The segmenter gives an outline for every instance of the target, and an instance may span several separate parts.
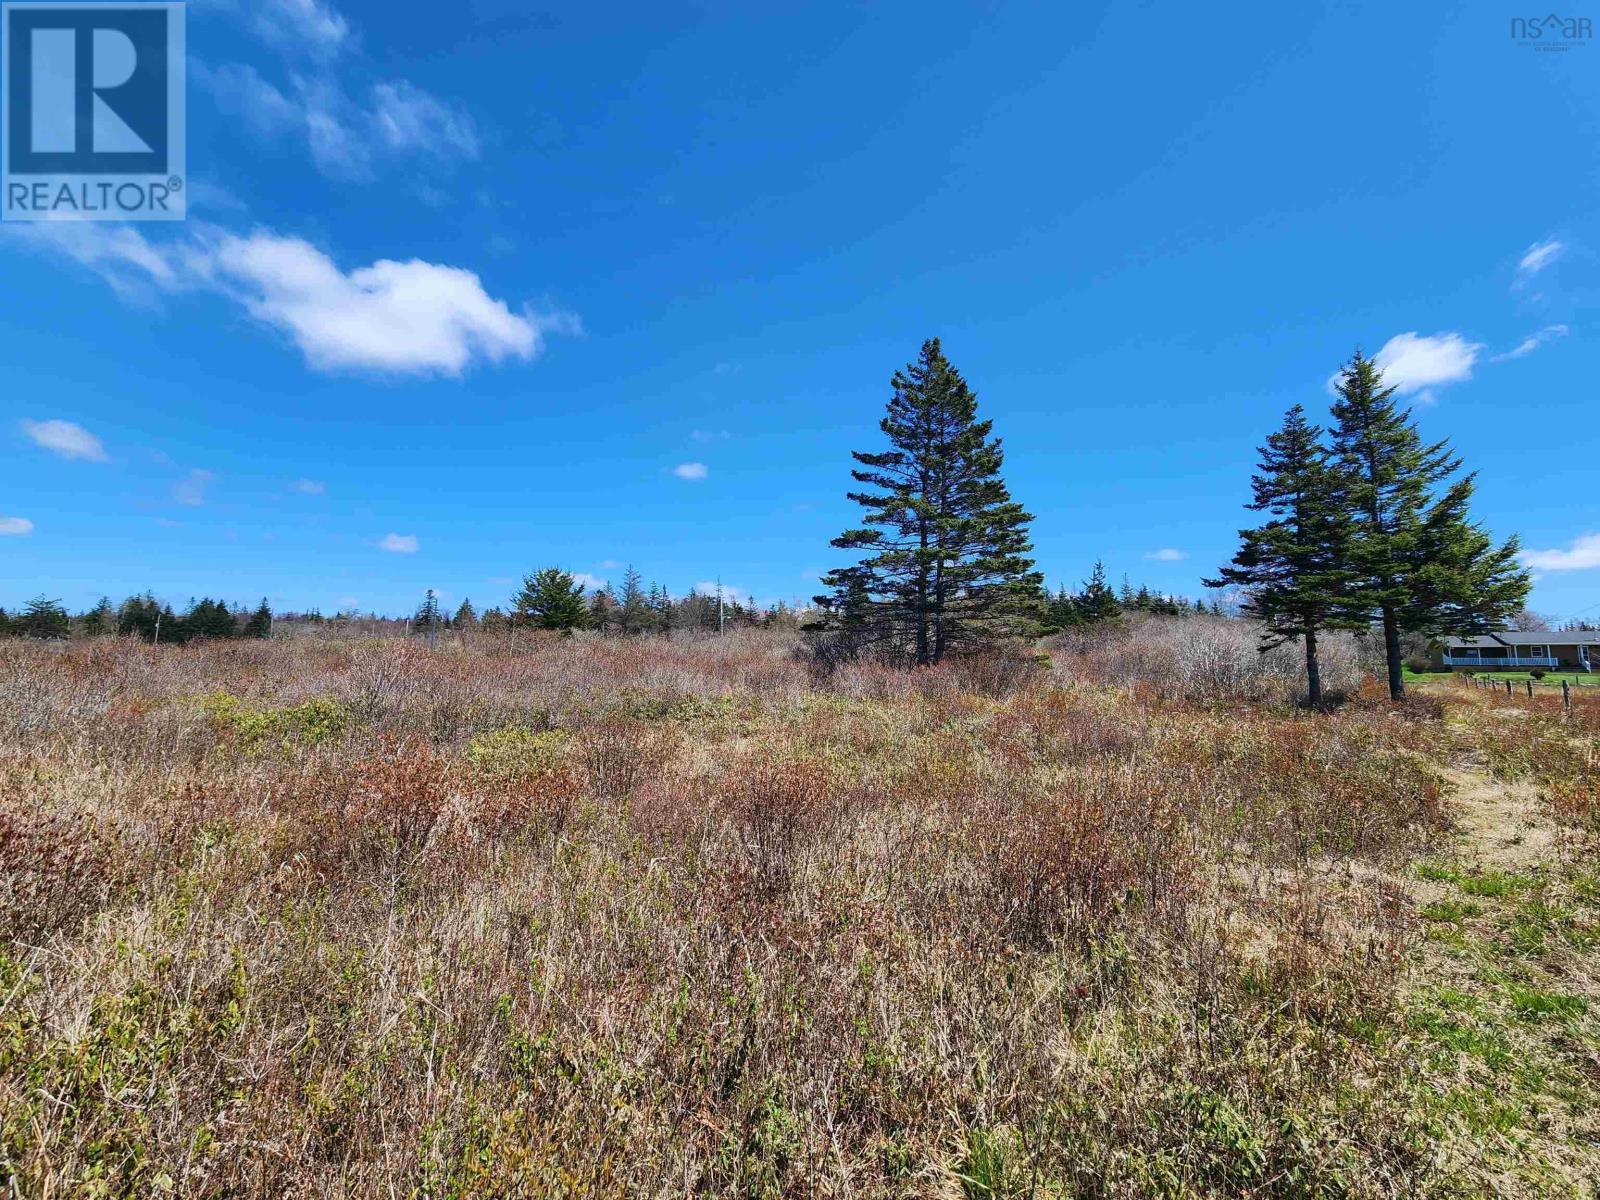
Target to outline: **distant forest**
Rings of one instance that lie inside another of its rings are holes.
[[[699,592],[675,598],[664,585],[646,585],[630,566],[619,583],[586,590],[572,574],[552,566],[528,576],[507,605],[478,610],[469,598],[448,610],[430,590],[412,614],[398,618],[349,610],[326,615],[319,611],[274,611],[265,597],[253,608],[206,597],[192,602],[180,612],[146,592],[114,605],[108,597],[89,609],[74,614],[55,599],[40,596],[13,613],[0,606],[0,636],[51,640],[128,636],[152,643],[179,645],[198,640],[265,639],[277,632],[305,628],[391,636],[449,631],[502,631],[521,628],[560,631],[586,630],[615,635],[660,635],[683,629],[710,632],[747,628],[806,628],[816,611],[779,602],[770,606],[751,605],[736,595]],[[1232,615],[1219,600],[1207,604],[1122,580],[1119,588],[1108,585],[1103,564],[1098,563],[1078,590],[1062,586],[1039,595],[1042,634],[1111,621],[1136,613],[1164,616]]]

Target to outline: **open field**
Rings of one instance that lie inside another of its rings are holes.
[[[1326,716],[1224,694],[1236,677],[1196,650],[1212,688],[1110,674],[1140,656],[1060,642],[1051,665],[1002,656],[910,673],[857,664],[818,678],[783,634],[748,632],[721,639],[468,639],[429,651],[404,641],[279,641],[152,648],[130,643],[0,644],[0,1194],[131,1196],[1332,1196],[1591,1195],[1600,1160],[1600,697],[1580,696],[1567,723],[1555,697],[1503,697],[1444,682],[1398,708],[1367,687]]]
[[[1546,671],[1541,678],[1536,678],[1528,671],[1493,671],[1476,673],[1473,677],[1481,679],[1521,682],[1533,679],[1536,684],[1555,685],[1566,682],[1575,687],[1600,687],[1600,678],[1593,673]]]
[[[1403,673],[1407,684],[1441,682],[1447,684],[1454,678],[1467,678],[1509,680],[1520,683],[1534,678],[1529,671],[1516,671],[1454,672],[1440,671],[1415,672],[1406,666]],[[1600,687],[1600,676],[1593,673],[1577,672],[1547,671],[1534,682],[1558,686],[1563,680],[1574,686]]]

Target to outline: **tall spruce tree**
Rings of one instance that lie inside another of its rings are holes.
[[[40,596],[28,602],[20,616],[19,621],[24,636],[41,639],[62,640],[69,638],[71,634],[70,617],[59,601]]]
[[[1107,583],[1103,561],[1096,561],[1090,579],[1085,582],[1084,589],[1077,597],[1078,623],[1090,625],[1119,620],[1123,613],[1123,604]],[[1131,598],[1132,588],[1125,581],[1122,589]]]
[[[435,643],[438,631],[443,623],[443,615],[435,592],[430,587],[418,609],[413,622],[414,629],[425,636],[431,648]]]
[[[117,618],[116,611],[107,597],[102,597],[97,605],[83,615],[81,622],[83,633],[90,637],[105,636],[115,631]]]
[[[572,575],[556,567],[549,567],[525,578],[522,587],[513,602],[513,621],[516,625],[544,630],[566,632],[583,627],[590,621],[582,587]]]
[[[847,531],[832,543],[837,548],[867,552],[859,564],[829,573],[822,581],[832,592],[816,599],[838,624],[865,590],[868,602],[862,638],[903,654],[918,664],[938,663],[951,650],[982,644],[986,640],[1036,631],[1043,615],[1038,600],[1043,577],[1032,571],[1028,526],[1032,517],[1013,501],[999,473],[1003,460],[1001,441],[991,437],[992,422],[976,420],[977,398],[934,339],[924,343],[918,360],[894,375],[887,415],[879,425],[894,447],[882,453],[855,452],[854,480],[877,490],[851,493],[849,497],[868,511],[864,527]]]
[[[1323,430],[1307,422],[1302,405],[1291,407],[1279,431],[1270,435],[1260,453],[1258,473],[1253,477],[1251,511],[1271,513],[1273,519],[1260,527],[1240,531],[1242,544],[1231,565],[1222,567],[1217,579],[1204,581],[1208,587],[1238,587],[1244,590],[1241,612],[1262,622],[1264,630],[1260,648],[1263,653],[1296,638],[1303,642],[1309,704],[1319,706],[1323,698],[1318,651],[1318,633],[1332,628],[1358,628],[1366,624],[1359,607],[1349,602],[1356,575],[1349,565],[1351,520],[1339,473],[1331,465],[1322,440]]]
[[[252,614],[245,625],[242,634],[244,638],[267,639],[272,635],[273,615],[266,597],[263,597],[258,607]]]
[[[624,634],[644,633],[652,624],[652,611],[650,599],[643,585],[639,572],[630,564],[625,568],[621,591],[618,596],[619,609],[618,619]]]
[[[1375,363],[1358,351],[1341,371],[1333,407],[1332,452],[1343,477],[1353,524],[1349,563],[1356,575],[1352,599],[1382,624],[1390,695],[1397,700],[1405,696],[1401,634],[1410,631],[1431,635],[1483,633],[1506,621],[1524,606],[1531,580],[1519,564],[1516,537],[1496,547],[1486,531],[1467,517],[1475,479],[1471,473],[1454,481],[1437,497],[1434,490],[1458,473],[1462,464],[1444,441],[1424,444],[1408,409],[1400,409]]]

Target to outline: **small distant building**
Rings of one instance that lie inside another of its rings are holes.
[[[1524,670],[1542,668],[1550,670],[1587,672],[1600,670],[1600,631],[1569,631],[1565,632],[1504,632],[1472,637],[1449,637],[1436,644],[1432,652],[1434,667],[1441,669],[1500,670]]]

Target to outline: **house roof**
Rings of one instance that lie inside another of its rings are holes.
[[[1459,648],[1532,645],[1549,646],[1600,645],[1600,631],[1534,632],[1519,632],[1500,632],[1483,636],[1447,638],[1447,643],[1451,649]]]

